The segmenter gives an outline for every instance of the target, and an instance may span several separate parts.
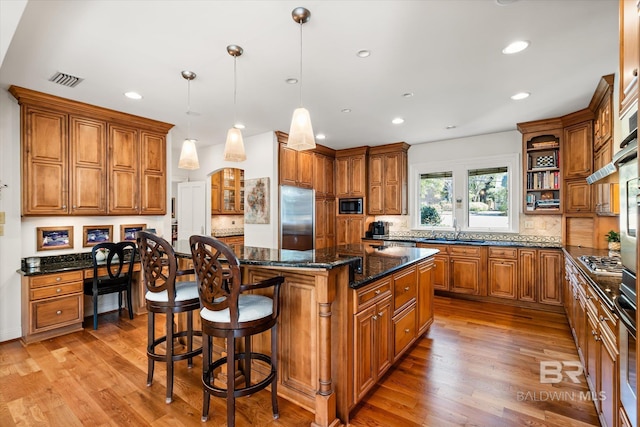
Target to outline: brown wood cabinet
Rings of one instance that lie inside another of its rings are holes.
[[[474,295],[482,295],[486,296],[486,291],[485,276],[487,259],[486,252],[483,247],[477,246],[452,245],[449,249],[450,267],[450,286],[449,290],[452,292]]]
[[[422,262],[417,265],[417,279],[418,283],[417,296],[417,316],[418,320],[417,329],[417,334],[421,335],[426,332],[433,322],[434,318],[434,301],[433,297],[434,293],[434,289],[433,285],[435,265],[433,259],[429,259]]]
[[[563,264],[563,255],[561,251],[557,249],[538,249],[538,264],[539,274],[537,282],[538,302],[550,305],[562,305],[562,286]]]
[[[619,43],[620,48],[619,81],[619,110],[620,116],[624,115],[638,98],[638,94],[639,88],[638,79],[640,59],[640,37],[639,10],[640,6],[636,0],[620,0],[619,12],[620,16],[619,22],[620,26]]]
[[[336,197],[341,198],[358,197],[365,197],[367,185],[367,159],[368,147],[360,147],[352,149],[342,150],[336,152]]]
[[[83,270],[54,274],[27,276],[22,276],[22,340],[27,343],[38,341],[76,331],[82,330],[83,314]]]
[[[317,198],[315,204],[316,215],[315,246],[316,249],[331,247],[335,246],[336,242],[336,203],[335,198]]]
[[[244,213],[244,170],[233,168],[225,168],[212,175],[211,180],[211,208],[212,214],[233,215],[239,215]]]
[[[518,281],[518,251],[514,248],[496,248],[490,247],[488,251],[488,296],[512,299],[517,299]]]
[[[367,217],[360,215],[338,215],[336,219],[336,244],[339,245],[360,243],[365,234],[365,230],[367,219]]]
[[[592,186],[583,179],[575,180],[565,181],[565,213],[589,213],[593,211],[592,202]]]
[[[334,158],[320,153],[314,153],[314,160],[313,167],[314,177],[313,182],[316,193],[316,197],[324,197],[329,196],[333,197],[335,194],[335,183]]]
[[[538,270],[537,265],[537,249],[518,249],[518,300],[529,302],[536,302],[537,300],[536,286]]]
[[[409,145],[405,143],[396,143],[382,146],[371,147],[369,151],[368,164],[368,211],[369,215],[394,215],[407,214],[407,153]]]
[[[592,173],[593,157],[593,141],[592,137],[593,133],[593,122],[590,120],[589,120],[569,126],[564,129],[564,136],[562,148],[563,162],[562,160],[563,178],[566,180],[578,178],[584,178]]]
[[[22,174],[22,215],[162,215],[166,213],[166,134],[172,125],[89,105],[18,87],[12,86],[8,89],[21,106]]]
[[[313,152],[309,151],[298,151],[286,147],[286,135],[279,132],[275,132],[279,135],[278,140],[281,140],[280,135],[284,135],[285,142],[280,142],[279,156],[280,166],[279,164],[280,184],[294,186],[304,188],[313,188]]]

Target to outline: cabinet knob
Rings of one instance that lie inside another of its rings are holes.
[[[66,205],[62,205],[62,209],[66,209],[67,208]]]
[[[383,312],[379,312],[378,315],[378,317],[382,317],[383,316]]]
[[[406,334],[410,332],[410,330],[411,329],[407,328],[404,330],[405,334]]]
[[[72,208],[75,209],[78,207],[75,205],[73,205]]]
[[[56,310],[56,315],[61,315],[62,313],[61,309],[60,311],[59,309],[57,312]]]
[[[376,315],[374,315],[372,316],[373,320],[377,320],[378,318],[378,316]]]
[[[607,317],[605,317],[601,315],[600,314],[599,319],[602,322],[607,321],[610,319]]]
[[[410,287],[408,286],[404,288],[404,291],[407,292],[410,290]]]
[[[56,291],[56,293],[60,293],[61,292],[61,288],[57,288]]]
[[[375,295],[378,295],[382,292],[380,291],[382,290],[378,289],[374,291]]]
[[[58,282],[61,281],[61,277],[56,277],[56,281]]]

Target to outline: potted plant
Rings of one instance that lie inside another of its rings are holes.
[[[619,251],[620,249],[620,237],[619,233],[613,230],[610,230],[605,236],[608,242],[608,249],[614,251]]]

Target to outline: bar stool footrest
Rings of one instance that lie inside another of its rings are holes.
[[[240,397],[250,395],[265,388],[272,383],[276,375],[276,369],[273,364],[270,356],[260,353],[250,352],[251,361],[255,360],[259,360],[268,364],[271,369],[270,373],[263,379],[257,383],[234,389],[234,397]],[[227,364],[227,356],[218,359],[209,365],[209,367],[203,375],[202,381],[205,389],[211,394],[217,397],[226,397],[227,393],[227,389],[213,385],[214,380],[213,375],[214,371],[219,367]],[[235,353],[235,360],[245,360],[245,353]]]

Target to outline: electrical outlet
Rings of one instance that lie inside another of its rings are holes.
[[[527,222],[526,220],[524,224],[525,228],[526,229],[530,229],[534,228],[534,222],[529,220]]]

